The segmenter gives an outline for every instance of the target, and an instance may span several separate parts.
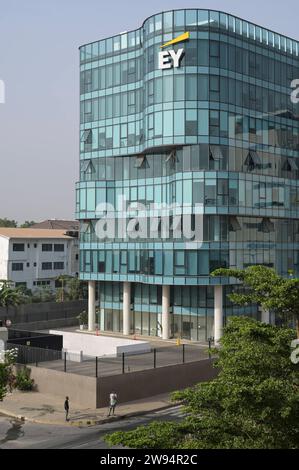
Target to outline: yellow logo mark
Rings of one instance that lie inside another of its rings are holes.
[[[188,32],[182,34],[176,38],[167,42],[161,46],[159,47],[161,48],[184,41],[188,40],[190,37],[190,33]]]

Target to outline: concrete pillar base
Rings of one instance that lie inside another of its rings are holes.
[[[88,281],[88,330],[90,331],[94,331],[95,329],[95,302],[96,294],[95,296],[96,289],[96,285],[95,281]]]
[[[261,309],[261,322],[263,323],[270,324],[270,314],[269,310],[267,310]]]
[[[170,316],[169,312],[170,302],[170,286],[168,285],[163,285],[162,288],[162,338],[167,341],[170,337]]]
[[[223,285],[219,285],[214,287],[214,341],[216,346],[218,346],[223,333]]]
[[[124,282],[123,285],[123,334],[127,336],[130,335],[131,331],[131,320],[130,316],[131,310],[130,308],[131,304],[131,283],[129,282]]]

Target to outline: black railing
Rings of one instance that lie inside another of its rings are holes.
[[[7,343],[7,349],[17,349],[18,353],[17,357],[16,362],[22,364],[33,364],[37,365],[42,362],[46,362],[57,361],[61,360],[62,356],[62,351],[50,349],[34,347],[16,343],[11,343]]]
[[[24,364],[29,364],[55,370],[83,375],[96,377],[116,375],[168,366],[200,361],[209,357],[208,351],[201,347],[189,344],[178,345],[156,348],[152,348],[149,352],[133,354],[127,353],[122,353],[118,355],[100,356],[96,357],[86,356],[81,357],[80,353],[41,348],[10,342],[6,344],[8,349],[14,348],[18,350],[17,363]]]

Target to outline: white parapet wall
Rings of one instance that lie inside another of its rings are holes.
[[[109,355],[114,356],[118,355],[122,353],[131,354],[145,353],[150,352],[151,348],[150,344],[146,341],[132,340],[115,337],[91,334],[87,333],[63,331],[61,330],[50,330],[50,334],[60,335],[63,336],[63,349],[72,353],[72,356],[75,352],[80,353],[81,350],[84,356],[100,357]]]
[[[73,351],[69,349],[62,349],[62,359],[66,358],[66,360],[76,362],[82,362],[83,360],[83,352],[81,351]],[[66,353],[66,357],[65,355]]]

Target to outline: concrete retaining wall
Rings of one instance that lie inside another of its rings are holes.
[[[97,382],[97,408],[107,406],[110,392],[115,391],[118,396],[118,402],[122,403],[182,389],[186,388],[200,382],[211,380],[217,376],[218,370],[213,367],[213,361],[209,359],[196,362],[182,364],[135,372],[107,377],[101,377]]]
[[[31,376],[35,381],[38,391],[55,396],[61,399],[62,407],[65,396],[69,396],[72,402],[83,408],[107,407],[110,391],[115,391],[118,396],[118,402],[123,403],[156,395],[186,388],[200,382],[211,380],[217,376],[218,370],[213,367],[213,361],[208,359],[196,362],[170,366],[113,376],[96,378],[75,374],[66,373],[40,367],[30,366],[31,372]]]
[[[55,396],[61,399],[61,405],[63,410],[64,400],[66,396],[70,396],[70,403],[73,403],[83,408],[96,408],[96,378],[75,374],[61,372],[40,367],[30,366],[31,372],[31,378],[33,378],[37,387],[37,391]]]

